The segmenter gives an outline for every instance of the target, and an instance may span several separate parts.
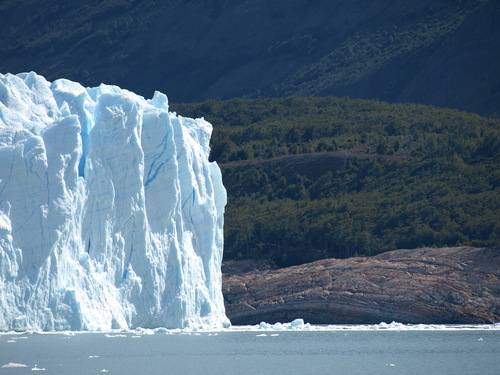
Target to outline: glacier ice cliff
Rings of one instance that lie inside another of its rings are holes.
[[[223,238],[223,215],[226,198],[219,167],[208,160],[211,125],[202,119],[184,118],[168,111],[167,97],[158,92],[149,100],[115,86],[102,85],[86,89],[78,83],[62,79],[51,82],[33,73],[0,75],[0,330],[100,330],[166,327],[173,328],[221,327],[230,324],[225,315],[221,286],[221,269]]]

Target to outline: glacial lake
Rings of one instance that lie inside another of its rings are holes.
[[[87,375],[92,374],[148,375],[181,374],[349,374],[479,374],[484,375],[500,373],[500,327],[491,325],[437,328],[421,326],[417,329],[390,327],[386,329],[370,326],[330,326],[326,327],[314,326],[310,329],[298,330],[261,330],[254,327],[235,327],[217,332],[147,331],[100,333],[0,333],[0,374],[28,374],[38,370],[43,374]]]

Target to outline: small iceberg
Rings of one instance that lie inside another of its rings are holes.
[[[304,320],[299,318],[300,319],[296,319],[289,323],[282,323],[278,322],[274,324],[270,324],[265,322],[261,322],[259,326],[259,329],[266,330],[274,330],[278,331],[293,330],[309,330],[311,327],[310,323],[304,323]]]
[[[1,367],[4,368],[23,368],[28,367],[27,365],[18,363],[11,363],[13,362],[6,364]]]

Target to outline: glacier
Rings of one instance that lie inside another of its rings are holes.
[[[43,76],[32,73],[0,75],[0,331],[21,330],[46,331],[82,330],[99,331],[141,328],[222,328],[230,324],[225,314],[221,285],[221,269],[223,242],[223,218],[226,196],[219,167],[208,159],[212,125],[204,120],[185,118],[169,111],[167,96],[157,91],[149,100],[117,86],[103,85],[91,89],[63,78],[50,83]]]

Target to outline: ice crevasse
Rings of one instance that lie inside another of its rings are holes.
[[[207,160],[212,126],[204,120],[184,118],[169,112],[167,97],[157,91],[150,100],[115,86],[103,85],[88,89],[78,83],[63,79],[48,82],[43,76],[32,73],[0,75],[0,330],[102,330],[164,327],[169,328],[223,327],[230,323],[225,315],[221,286],[221,268],[223,241],[223,216],[226,198],[219,167]]]

